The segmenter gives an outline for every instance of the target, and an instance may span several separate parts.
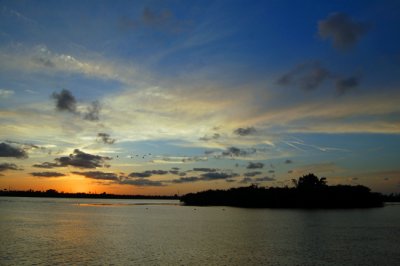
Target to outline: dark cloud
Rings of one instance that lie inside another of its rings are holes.
[[[140,17],[138,19],[134,19],[127,17],[122,17],[119,23],[122,29],[132,29],[149,28],[162,31],[176,33],[180,32],[186,29],[190,25],[190,21],[186,20],[179,19],[173,14],[171,10],[167,9],[157,10],[147,7],[145,7],[142,12]]]
[[[244,184],[248,183],[252,183],[255,181],[253,179],[249,177],[246,177],[244,178],[238,182]]]
[[[255,178],[256,183],[257,182],[260,182],[269,181],[267,182],[272,181],[276,181],[276,179],[271,177],[266,176],[264,177]]]
[[[202,172],[214,172],[218,171],[218,169],[212,168],[193,168],[193,171]]]
[[[220,138],[220,134],[216,133],[215,132],[212,136],[208,136],[206,135],[203,137],[199,138],[199,140],[205,141],[216,140]]]
[[[235,173],[213,172],[208,172],[210,173],[206,173],[202,174],[200,179],[205,181],[214,180],[225,179],[235,177],[239,175]]]
[[[28,156],[26,152],[22,149],[17,147],[15,147],[6,143],[0,143],[0,157],[5,157],[24,158],[28,158]]]
[[[62,89],[60,93],[55,92],[52,94],[52,98],[56,100],[56,109],[59,111],[65,111],[70,112],[75,114],[77,113],[76,104],[77,103],[75,98],[69,90],[63,89]]]
[[[287,164],[291,164],[294,162],[292,160],[288,159],[287,160],[286,159],[284,163]]]
[[[102,156],[89,154],[81,151],[79,149],[75,149],[71,155],[62,157],[54,159],[57,163],[58,168],[59,167],[72,166],[79,168],[89,168],[106,167],[110,166],[106,164],[106,160],[111,160],[111,158]]]
[[[170,170],[169,173],[176,175],[180,174],[179,173],[179,171],[177,170]]]
[[[99,115],[101,110],[101,106],[99,102],[97,101],[93,101],[89,107],[87,107],[87,109],[86,113],[83,114],[83,118],[86,120],[93,121],[98,121],[99,119]]]
[[[0,172],[2,172],[8,170],[23,170],[16,165],[17,164],[12,163],[0,163]]]
[[[359,40],[362,36],[366,34],[370,29],[369,23],[355,21],[345,13],[333,13],[324,20],[318,21],[318,32],[320,36],[324,39],[332,39],[334,47],[341,50],[345,50],[350,48],[354,46]]]
[[[246,176],[248,177],[245,177],[241,180],[238,182],[243,184],[250,183],[254,183],[267,182],[276,181],[276,179],[266,176],[267,177],[261,177],[253,178]]]
[[[146,179],[133,179],[135,180],[130,179],[126,179],[121,181],[120,180],[119,184],[126,185],[143,186],[165,186],[162,182],[158,181],[154,181]]]
[[[56,167],[60,167],[60,165],[56,163],[46,162],[44,162],[40,164],[34,164],[33,167],[40,168],[51,169]]]
[[[235,147],[230,147],[223,151],[222,154],[224,156],[229,156],[234,157],[245,156],[249,154],[248,152],[239,148]]]
[[[249,135],[254,134],[257,132],[255,128],[253,127],[249,127],[245,128],[238,128],[233,131],[235,135],[245,136]]]
[[[119,181],[120,179],[120,178],[117,174],[113,173],[104,172],[98,171],[88,171],[84,172],[71,172],[75,174],[81,175],[88,178],[100,180],[108,180]]]
[[[175,183],[179,183],[177,184],[184,183],[188,183],[200,181],[202,180],[201,178],[194,176],[190,177],[182,177],[178,179],[175,179],[170,182]]]
[[[54,92],[51,96],[55,101],[56,105],[56,109],[59,111],[64,111],[69,112],[75,115],[81,115],[83,119],[90,121],[98,121],[99,119],[99,115],[101,110],[101,106],[99,102],[97,101],[93,101],[87,108],[86,112],[82,113],[77,110],[77,101],[76,99],[69,90],[63,89],[62,89],[60,93]]]
[[[249,162],[249,163],[246,168],[249,169],[260,169],[264,167],[264,164],[260,162]]]
[[[148,171],[140,172],[133,172],[129,174],[129,177],[140,178],[144,178],[151,177],[153,175],[164,175],[169,173],[169,171],[161,170],[146,170]]]
[[[293,69],[279,78],[277,81],[278,84],[284,86],[295,86],[303,90],[308,91],[316,89],[326,80],[331,77],[331,73],[327,69],[321,66],[319,62],[307,62],[309,63],[304,63],[297,66]]]
[[[258,171],[253,171],[255,172],[250,172],[244,173],[244,176],[247,177],[254,177],[254,176],[262,174],[262,172]]]
[[[359,79],[356,77],[350,77],[346,78],[338,79],[336,82],[336,90],[339,95],[343,95],[352,90],[356,88],[359,84]]]
[[[180,168],[178,167],[173,167],[170,169],[175,170],[180,170]]]
[[[105,144],[114,144],[116,140],[116,139],[111,138],[109,134],[105,133],[98,133],[97,136],[97,141],[99,142],[103,142]]]
[[[46,171],[44,172],[34,172],[30,173],[32,176],[39,177],[51,178],[52,177],[58,177],[65,176],[65,174],[57,172]]]
[[[291,174],[293,173],[293,170],[289,170],[288,173]]]
[[[269,170],[268,173],[275,173],[275,170]]]

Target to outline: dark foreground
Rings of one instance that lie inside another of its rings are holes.
[[[384,196],[378,193],[372,193],[368,187],[359,185],[355,186],[345,185],[328,186],[324,178],[320,179],[313,174],[309,174],[294,181],[295,187],[291,188],[287,187],[276,187],[266,188],[253,185],[248,187],[234,188],[227,190],[211,190],[195,193],[188,194],[181,197],[181,201],[186,205],[209,206],[229,206],[244,207],[267,208],[360,208],[383,207],[384,203]]]

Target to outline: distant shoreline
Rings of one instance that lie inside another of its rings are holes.
[[[36,198],[40,197],[45,198],[77,198],[100,199],[162,199],[169,200],[173,199],[177,200],[180,198],[176,195],[172,196],[150,195],[127,195],[111,194],[103,193],[99,194],[91,193],[68,193],[58,192],[54,190],[40,191],[34,191],[30,190],[26,191],[10,191],[0,191],[0,196],[19,197],[31,197]]]

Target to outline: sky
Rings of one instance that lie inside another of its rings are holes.
[[[364,185],[383,193],[400,193],[400,1],[390,1],[132,1],[4,1],[0,2],[0,189],[37,190],[55,189],[66,192],[175,195],[210,189],[224,189],[255,184],[262,186],[292,186],[292,180],[310,172],[327,179],[328,184]]]

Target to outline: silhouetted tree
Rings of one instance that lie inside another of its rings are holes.
[[[326,186],[326,178],[322,177],[323,178],[319,178],[315,175],[311,173],[308,174],[303,176],[298,179],[299,180],[294,179],[292,180],[295,185],[295,187],[299,189],[303,189],[318,188]]]

